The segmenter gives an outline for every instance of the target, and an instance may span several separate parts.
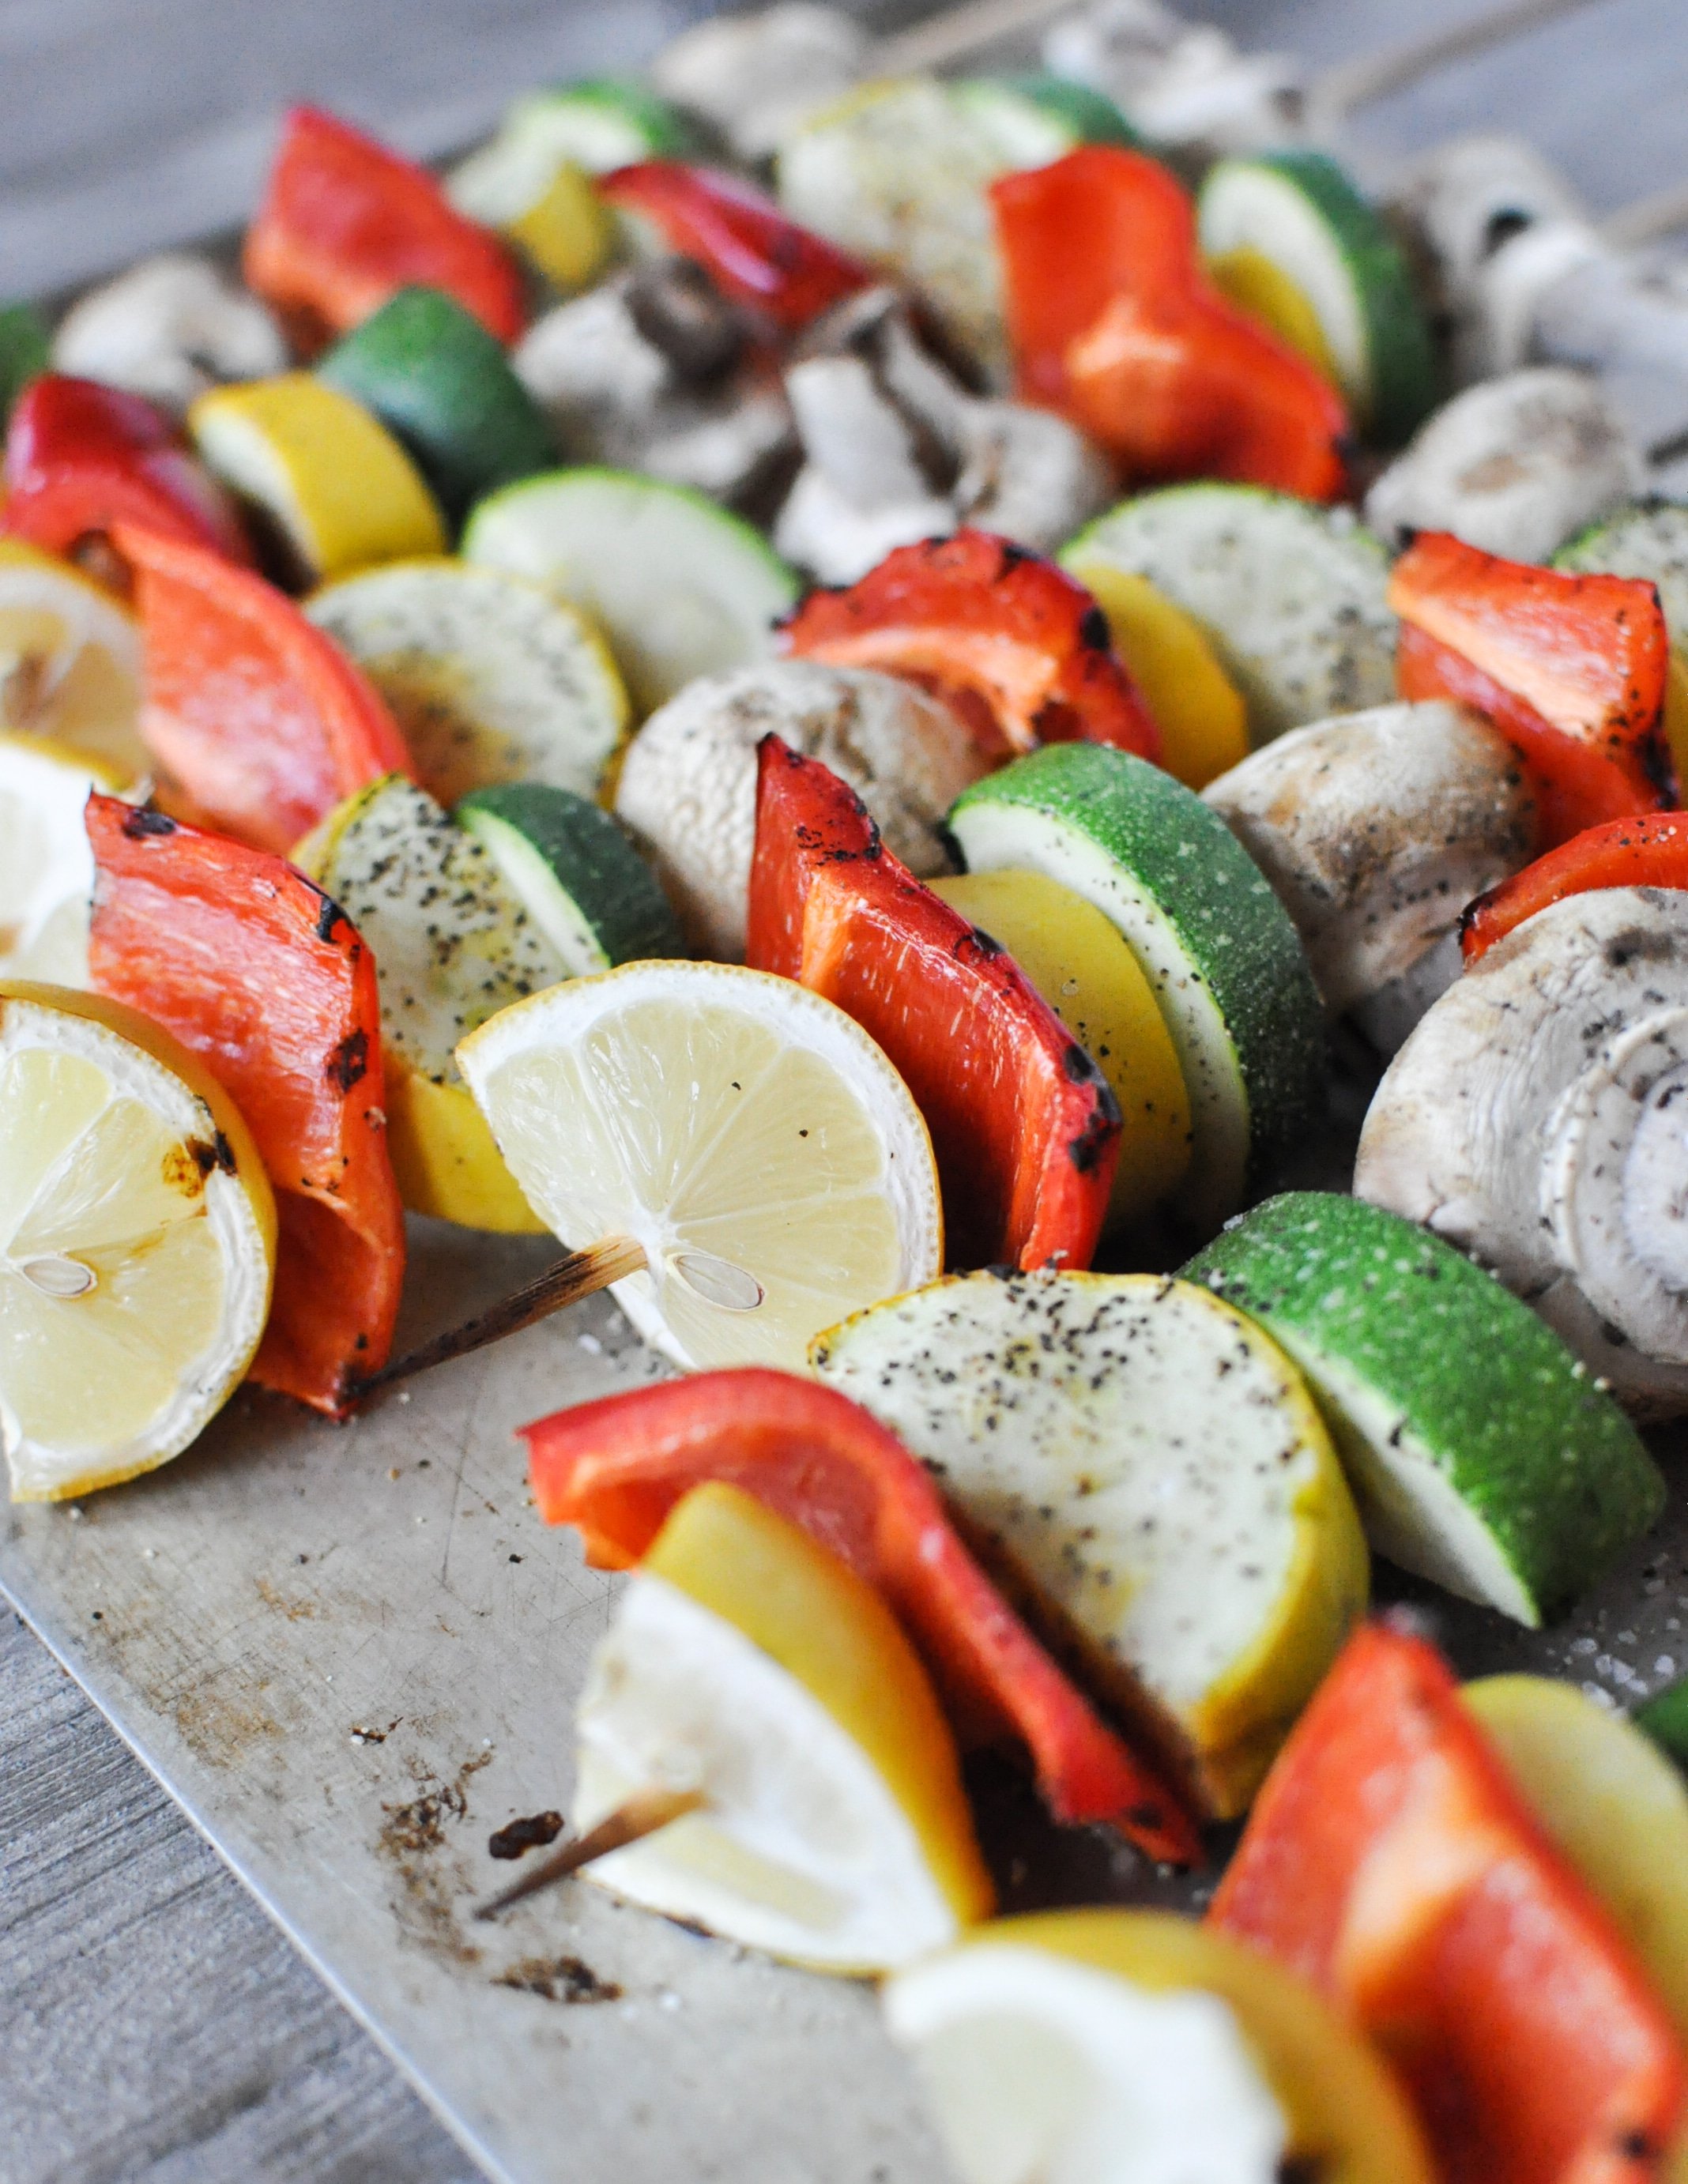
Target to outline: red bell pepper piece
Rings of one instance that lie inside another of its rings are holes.
[[[374,957],[337,906],[283,860],[97,794],[89,799],[86,822],[97,873],[89,960],[94,989],[142,1010],[202,1057],[250,1125],[276,1192],[280,1231],[272,1311],[251,1377],[336,1417],[346,1414],[351,1383],[387,1360],[406,1263],[404,1215],[385,1139],[379,1005]]]
[[[985,748],[1005,757],[1051,742],[1088,740],[1120,747],[1156,762],[1162,754],[1158,729],[1128,672],[1112,650],[1106,617],[1087,591],[1053,563],[993,534],[964,527],[951,536],[899,548],[850,588],[811,593],[783,627],[783,647],[793,655],[900,675],[942,696],[967,722]]]
[[[1403,1630],[1374,1624],[1351,1639],[1271,1771],[1209,1914],[1217,1925],[1288,1965],[1351,2010],[1399,2068],[1418,2104],[1448,2184],[1638,2184],[1656,2178],[1683,2109],[1688,2072],[1669,2013],[1602,1908],[1545,1836],[1460,1698],[1457,1682],[1433,1646]]]
[[[874,283],[874,271],[827,240],[793,222],[768,195],[731,175],[676,161],[654,160],[625,166],[599,179],[598,193],[610,204],[651,220],[673,249],[702,266],[723,293],[762,314],[786,333],[794,333],[844,298]]]
[[[1004,950],[912,876],[885,847],[860,799],[822,764],[796,754],[772,733],[760,743],[757,822],[749,905],[747,962],[796,980],[833,1001],[872,1035],[901,1073],[928,1125],[939,1166],[952,1264],[1087,1268],[1096,1247],[1111,1187],[1121,1128],[1118,1106],[1098,1067]]]
[[[445,291],[506,344],[519,337],[526,320],[522,277],[514,258],[497,236],[457,211],[429,172],[337,118],[308,105],[291,110],[263,201],[245,239],[242,266],[248,284],[278,311],[300,350],[312,355],[332,337],[357,326],[402,288],[417,284]]]
[[[1189,196],[1160,161],[1117,147],[1088,146],[1044,168],[1003,176],[990,190],[1005,276],[1007,323],[1022,397],[1058,411],[1096,438],[1139,481],[1207,476],[1245,482],[1325,501],[1345,491],[1349,422],[1340,397],[1306,359],[1218,292],[1205,274]]]
[[[135,569],[145,666],[142,736],[198,818],[254,846],[284,855],[341,800],[363,785],[411,766],[402,737],[382,698],[359,670],[281,593],[261,578],[197,547],[120,526],[116,543]]]
[[[0,509],[0,528],[52,554],[92,560],[92,573],[105,577],[112,571],[97,558],[115,524],[132,522],[247,566],[253,560],[251,547],[232,498],[192,454],[175,421],[142,397],[88,380],[50,373],[32,380],[13,408],[5,444],[5,499]]]
[[[627,1568],[641,1558],[672,1507],[699,1482],[727,1479],[805,1529],[881,1591],[907,1628],[953,1709],[989,1736],[1015,1736],[1031,1752],[1044,1800],[1061,1823],[1112,1821],[1152,1857],[1184,1864],[1201,1859],[1195,1829],[1177,1799],[1102,1720],[1022,1624],[961,1541],[928,1474],[891,1432],[838,1391],[783,1372],[749,1368],[704,1373],[563,1411],[523,1428],[536,1502],[546,1522],[575,1525],[594,1567]]]
[[[1538,911],[1570,895],[1612,887],[1688,888],[1688,812],[1671,811],[1614,820],[1578,834],[1475,900],[1462,914],[1460,927],[1462,949],[1467,963],[1476,961],[1493,944]]]
[[[1602,575],[1574,575],[1506,560],[1442,533],[1423,533],[1394,566],[1387,598],[1404,624],[1397,656],[1397,684],[1402,697],[1455,699],[1485,713],[1519,753],[1535,780],[1543,844],[1555,847],[1591,825],[1661,808],[1675,801],[1674,772],[1662,723],[1669,665],[1669,638],[1655,588],[1648,582]]]

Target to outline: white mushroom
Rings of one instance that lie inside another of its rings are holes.
[[[1688,276],[1680,259],[1596,252],[1570,265],[1537,297],[1531,334],[1536,354],[1597,372],[1607,396],[1637,442],[1656,462],[1680,459],[1688,434]]]
[[[1191,25],[1155,0],[1095,0],[1095,3],[1055,25],[1043,42],[1045,63],[1055,74],[1087,82],[1111,97],[1135,125],[1154,142],[1214,154],[1252,152],[1296,141],[1303,132],[1303,87],[1301,65],[1289,55],[1240,53],[1224,31],[1210,25]]]
[[[1114,498],[1113,471],[1100,452],[1063,420],[1012,402],[973,398],[923,347],[896,292],[884,287],[851,300],[815,328],[785,377],[805,460],[779,518],[775,539],[782,552],[827,583],[852,583],[895,546],[949,532],[962,521],[1001,533],[1035,550],[1052,550]]]
[[[1528,144],[1513,136],[1485,135],[1463,137],[1440,146],[1408,166],[1391,192],[1389,213],[1410,241],[1437,315],[1446,327],[1454,382],[1461,387],[1526,360],[1524,352],[1496,359],[1490,343],[1485,281],[1496,256],[1515,238],[1544,223],[1556,225],[1580,219],[1581,207],[1563,180]]]
[[[53,359],[55,370],[131,390],[179,413],[214,384],[266,376],[287,369],[289,350],[275,320],[262,303],[226,278],[209,259],[188,254],[166,254],[146,259],[80,298],[62,320],[53,338]]]
[[[788,481],[794,455],[790,412],[777,375],[748,360],[746,325],[696,266],[671,258],[624,270],[598,287],[548,312],[530,329],[513,354],[513,366],[572,458],[639,471],[760,513]]]
[[[742,958],[755,827],[757,743],[772,731],[799,752],[819,758],[861,795],[891,850],[922,878],[949,868],[939,827],[951,803],[988,764],[961,722],[948,709],[913,687],[888,676],[794,660],[774,662],[694,682],[650,717],[629,744],[616,789],[616,810],[654,861],[694,945],[723,960]]]
[[[1479,716],[1451,703],[1395,704],[1296,728],[1245,759],[1203,791],[1279,894],[1303,940],[1317,984],[1332,1012],[1345,1011],[1390,988],[1398,1020],[1403,982],[1439,949],[1442,984],[1457,970],[1444,946],[1469,900],[1529,861],[1535,842],[1534,801],[1512,747]],[[1435,996],[1420,978],[1412,993],[1420,1013]]]
[[[1419,1221],[1472,1254],[1527,1299],[1633,1410],[1647,1417],[1688,1411],[1688,891],[1616,888],[1573,896],[1542,910],[1494,946],[1432,1006],[1385,1073],[1364,1124],[1355,1178],[1356,1194]]]
[[[1403,454],[1377,479],[1364,504],[1368,524],[1397,544],[1419,528],[1450,532],[1474,546],[1521,561],[1540,561],[1588,523],[1637,496],[1645,476],[1641,459],[1597,382],[1571,370],[1527,369],[1468,389],[1430,417]]]
[[[870,43],[866,31],[838,8],[787,2],[755,14],[716,17],[696,25],[666,46],[652,64],[652,81],[661,95],[703,115],[721,133],[739,158],[752,163],[766,159],[806,114],[848,90],[866,69]]]

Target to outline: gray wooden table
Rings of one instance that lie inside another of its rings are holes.
[[[0,1610],[0,2184],[455,2184],[472,2176],[465,2158],[23,1625]],[[121,262],[140,250],[237,220],[263,170],[278,106],[299,95],[323,98],[423,154],[465,141],[526,83],[635,56],[692,8],[653,0],[585,10],[537,0],[0,0],[0,292],[57,286]],[[1375,147],[1401,152],[1479,125],[1524,131],[1604,210],[1688,177],[1688,9],[1682,0],[1603,0],[1545,32],[1371,109],[1362,126]],[[1339,60],[1478,12],[1469,0],[1210,0],[1202,11],[1251,43],[1290,45],[1317,61]]]

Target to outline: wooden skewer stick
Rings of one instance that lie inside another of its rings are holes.
[[[354,1392],[359,1398],[504,1339],[646,1267],[648,1262],[643,1247],[632,1238],[612,1235],[568,1256],[482,1314],[443,1333],[359,1383]]]
[[[1456,60],[1469,58],[1592,4],[1592,0],[1503,0],[1503,3],[1474,19],[1380,54],[1360,58],[1327,70],[1311,86],[1309,104],[1321,116],[1334,117],[1405,87]]]
[[[1035,29],[1074,7],[1075,0],[965,0],[965,4],[926,20],[878,43],[872,54],[874,73],[888,76],[920,74],[946,65],[1000,39]]]
[[[476,1908],[471,1915],[477,1920],[490,1920],[507,1908],[605,1855],[646,1838],[704,1806],[708,1802],[702,1791],[651,1789],[637,1793],[590,1830],[532,1868],[506,1888]]]

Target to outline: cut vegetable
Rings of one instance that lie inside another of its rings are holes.
[[[232,1102],[170,1034],[126,1007],[53,986],[0,985],[0,1433],[16,1501],[58,1500],[117,1483],[162,1464],[191,1443],[239,1384],[264,1333],[276,1254],[276,1208],[258,1152]]]
[[[975,1745],[1006,1740],[1029,1757],[1045,1808],[1061,1825],[1112,1824],[1148,1856],[1185,1865],[1200,1860],[1195,1828],[1164,1783],[1109,1725],[1028,1630],[963,1545],[930,1479],[904,1446],[858,1404],[796,1373],[744,1369],[700,1374],[577,1405],[520,1429],[529,1447],[532,1496],[545,1521],[577,1528],[591,1566],[621,1569],[639,1561],[677,1503],[704,1481],[725,1480],[794,1523],[874,1586],[899,1617],[922,1657],[959,1730]]]
[[[508,1173],[453,1058],[459,1039],[509,1004],[549,986],[565,975],[565,965],[479,843],[410,781],[395,774],[343,803],[293,854],[293,861],[344,909],[375,954],[379,975],[383,1044],[388,1064],[387,1114],[390,1151],[407,1206],[476,1228],[530,1233],[541,1226]]]
[[[50,341],[46,324],[33,304],[16,301],[0,304],[0,427],[4,424],[19,394],[31,380],[50,368]]]
[[[1106,617],[1112,647],[1140,689],[1161,737],[1160,764],[1186,786],[1198,791],[1248,755],[1246,707],[1239,691],[1222,666],[1200,622],[1141,576],[1128,572],[1100,554],[1091,559],[1076,547],[1062,558],[1068,571],[1089,592]]]
[[[153,762],[138,734],[142,645],[133,616],[103,588],[75,567],[19,540],[0,538],[0,730],[44,738],[74,750],[126,782],[147,773]]]
[[[543,783],[594,796],[626,730],[630,707],[619,674],[600,637],[579,611],[537,584],[494,570],[440,559],[397,562],[326,588],[306,602],[305,611],[363,670],[392,707],[422,783],[441,804],[452,804],[473,788],[514,782]]]
[[[1014,164],[994,129],[951,87],[925,78],[867,84],[803,121],[781,146],[777,162],[779,196],[794,218],[907,285],[928,303],[953,340],[998,384],[1006,380],[1008,363],[1001,314],[1000,274],[986,190],[997,176]]]
[[[1664,1485],[1631,1426],[1552,1331],[1496,1282],[1440,1239],[1364,1201],[1304,1192],[1283,1195],[1252,1210],[1183,1271],[1262,1324],[1306,1374],[1340,1446],[1373,1548],[1401,1566],[1532,1626],[1592,1583],[1613,1558],[1657,1518]]]
[[[503,486],[550,466],[555,457],[549,427],[510,365],[502,344],[454,298],[435,288],[404,288],[320,359],[315,376],[370,410],[413,455],[449,519],[459,521],[472,503]]]
[[[1111,1909],[1058,1912],[994,1921],[976,1929],[961,1947],[895,1975],[883,1991],[888,2030],[918,2064],[950,2154],[967,2184],[1264,2184],[1310,2172],[1323,2184],[1430,2184],[1432,2172],[1418,2129],[1391,2076],[1365,2039],[1298,1978],[1209,1928],[1153,1912]]]
[[[685,951],[677,923],[655,877],[614,820],[599,806],[566,789],[528,783],[476,791],[456,807],[452,816],[482,847],[571,977],[590,975],[633,960],[682,956]]]
[[[577,1714],[577,1772],[572,1819],[582,1834],[643,1790],[683,1788],[701,1793],[703,1808],[588,1868],[591,1879],[629,1900],[819,1970],[874,1973],[913,1960],[990,1910],[993,1891],[976,1846],[954,1747],[923,1669],[877,1591],[795,1527],[729,1485],[701,1485],[677,1508],[618,1602],[611,1627],[598,1645]]]
[[[1588,1881],[1648,1969],[1685,2038],[1688,2040],[1688,1787],[1679,1771],[1642,1731],[1568,1684],[1540,1676],[1509,1674],[1465,1685],[1462,1694],[1531,1809],[1561,1852]]]
[[[1195,1139],[1188,1195],[1180,1210],[1210,1228],[1237,1205],[1250,1177],[1259,1177],[1292,1142],[1313,1109],[1324,1035],[1318,1000],[1299,939],[1277,898],[1217,815],[1169,776],[1123,752],[1071,744],[1034,753],[967,790],[951,811],[950,826],[970,872],[1030,868],[1059,882],[1100,909],[1118,928],[1151,983],[1184,1074]]]
[[[1688,503],[1650,499],[1625,508],[1579,533],[1552,556],[1554,569],[1646,579],[1657,585],[1673,649],[1667,694],[1663,727],[1680,781],[1688,780]]]
[[[1366,1604],[1368,1563],[1358,1519],[1325,1429],[1294,1366],[1241,1314],[1195,1284],[1150,1275],[1000,1275],[961,1276],[874,1307],[818,1338],[811,1352],[814,1370],[888,1424],[939,1479],[987,1559],[1006,1564],[1011,1597],[1030,1591],[1068,1646],[1078,1644],[1098,1686],[1153,1728],[1207,1811],[1226,1818],[1244,1810],[1274,1752]]]
[[[1076,573],[1098,561],[1145,577],[1200,623],[1248,705],[1251,739],[1258,744],[1292,727],[1385,702],[1395,695],[1396,621],[1384,600],[1389,571],[1383,547],[1344,509],[1328,510],[1284,496],[1241,487],[1198,483],[1129,499],[1081,532],[1060,557]]]
[[[772,625],[795,603],[797,578],[752,528],[699,494],[627,472],[586,469],[556,472],[507,488],[476,508],[463,535],[462,552],[468,561],[525,576],[554,590],[587,612],[603,628],[641,713],[650,712],[692,680],[765,657],[771,649]]]
[[[589,175],[601,174],[647,159],[686,158],[698,149],[697,132],[684,114],[634,77],[604,76],[584,79],[526,94],[511,104],[490,144],[457,170],[449,186],[453,199],[474,218],[494,225],[505,225],[505,217],[490,202],[493,173],[488,157],[493,152],[554,164],[567,161]]]
[[[1112,99],[1090,84],[1045,71],[964,80],[951,86],[954,98],[996,143],[1005,168],[1033,168],[1047,164],[1083,143],[1111,143],[1134,148],[1139,139]]]
[[[1242,245],[1205,258],[1206,274],[1226,299],[1256,319],[1312,365],[1334,387],[1340,385],[1340,376],[1315,308],[1303,290],[1271,259],[1252,246]]]
[[[942,1262],[942,1228],[936,1171],[925,1127],[905,1086],[877,1047],[840,1010],[789,981],[720,965],[645,963],[565,983],[497,1017],[458,1049],[462,1070],[528,1199],[558,1236],[577,1247],[610,1235],[632,1236],[644,1250],[647,1268],[614,1285],[626,1312],[645,1339],[686,1368],[764,1362],[801,1369],[811,1336],[850,1311],[934,1277]]]
[[[1125,1228],[1174,1197],[1192,1156],[1189,1105],[1178,1060],[1149,981],[1116,925],[1090,902],[1039,872],[1008,869],[937,878],[932,891],[1006,950],[1106,1078],[1122,1115],[1122,1137],[1107,1218],[1110,1227]]]
[[[445,541],[438,510],[405,450],[363,404],[312,375],[302,372],[214,390],[194,403],[188,419],[198,451],[215,475],[265,520],[292,561],[288,574],[303,586],[393,560],[443,552]]]
[[[1323,153],[1298,148],[1222,160],[1206,177],[1198,204],[1201,247],[1211,256],[1245,248],[1266,256],[1309,299],[1357,422],[1389,446],[1405,441],[1435,404],[1437,388],[1429,332],[1404,257],[1383,222],[1335,161]]]

